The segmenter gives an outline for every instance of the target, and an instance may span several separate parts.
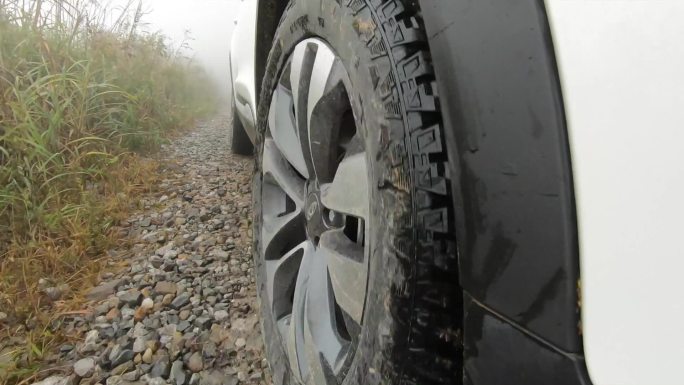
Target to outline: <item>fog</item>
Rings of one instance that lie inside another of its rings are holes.
[[[230,87],[229,70],[229,54],[230,40],[239,6],[241,0],[142,0],[143,8],[145,12],[143,19],[145,29],[151,32],[160,31],[170,39],[170,44],[179,49],[185,42],[187,48],[182,50],[183,54],[197,60],[215,81],[219,90],[223,95],[227,95]],[[129,0],[113,0],[108,4],[114,8],[127,4]]]

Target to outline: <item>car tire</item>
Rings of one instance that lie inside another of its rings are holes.
[[[274,384],[454,384],[462,382],[462,294],[458,279],[453,209],[444,134],[429,49],[416,2],[389,0],[291,0],[280,21],[267,62],[257,116],[256,169],[254,181],[254,257],[264,339]],[[353,215],[342,211],[345,232],[350,221],[362,232],[366,277],[357,281],[358,274],[346,276],[358,286],[365,285],[360,316],[346,300],[358,287],[341,288],[329,261],[325,268],[314,267],[323,243],[313,222],[321,209],[323,235],[333,231],[325,218],[330,216],[324,193],[334,189],[341,171],[352,156],[348,140],[361,142],[364,166],[338,179],[358,182],[345,185],[346,197],[337,194],[338,204],[355,204],[358,187],[365,170],[369,206],[367,217],[353,220]],[[287,124],[292,124],[297,138],[310,141],[301,146],[304,158],[289,155],[288,146],[278,140]],[[335,123],[344,114],[338,105],[347,97],[353,116],[353,138],[340,134],[349,122]],[[330,338],[347,341],[347,349],[339,361],[329,360]],[[345,143],[335,156],[318,156],[318,147],[323,143]],[[319,57],[330,66],[323,83],[316,75]],[[325,339],[319,329],[327,322],[339,329]],[[317,170],[317,159],[339,164]],[[328,97],[340,77],[344,90]],[[312,91],[317,83],[324,84],[324,97]],[[332,304],[317,300],[326,289],[334,293],[326,296]],[[289,97],[293,107],[279,107],[280,99]],[[304,180],[304,188],[293,187],[294,180]],[[330,51],[334,56],[332,63],[324,58]],[[345,74],[336,75],[340,63]],[[316,276],[315,272],[325,274],[327,279]],[[300,322],[305,331],[296,331]]]
[[[253,155],[254,150],[254,146],[246,132],[244,127],[237,114],[235,103],[234,99],[231,104],[232,137],[231,140],[231,150],[233,154],[242,155]]]

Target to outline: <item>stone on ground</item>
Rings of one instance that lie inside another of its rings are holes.
[[[73,372],[47,378],[33,385],[100,384],[112,385],[149,384],[197,385],[202,384],[270,384],[259,335],[255,286],[251,258],[251,177],[253,166],[252,159],[230,155],[229,117],[221,117],[199,124],[195,129],[162,148],[160,155],[159,179],[154,192],[131,201],[141,209],[117,225],[128,239],[120,241],[120,248],[109,251],[111,266],[128,266],[124,271],[104,272],[102,281],[86,294],[90,307],[90,313],[63,316],[64,328],[81,335],[81,341],[71,346],[64,345],[55,356],[54,365],[63,368],[66,363]],[[59,298],[58,290],[47,290],[45,294],[54,300]]]

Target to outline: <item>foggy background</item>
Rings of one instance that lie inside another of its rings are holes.
[[[143,18],[144,29],[150,32],[160,31],[169,38],[169,42],[173,47],[178,48],[185,42],[189,48],[182,51],[185,56],[192,57],[204,67],[215,82],[221,95],[227,98],[230,89],[229,68],[229,55],[230,41],[241,0],[142,0],[143,10],[145,14]],[[108,4],[110,9],[123,8],[130,0],[111,0]]]

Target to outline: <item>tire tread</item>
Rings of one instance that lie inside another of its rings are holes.
[[[379,49],[370,47],[392,47],[372,59],[380,65],[371,68],[371,73],[382,74],[380,67],[388,68],[383,62],[390,59],[389,69],[376,84],[376,92],[384,97],[388,119],[396,119],[400,114],[405,126],[409,128],[403,141],[392,142],[389,163],[397,166],[389,185],[404,192],[410,185],[417,222],[415,227],[405,221],[394,224],[406,238],[395,239],[396,253],[400,265],[413,266],[414,289],[411,297],[392,302],[394,312],[408,321],[407,326],[410,330],[409,345],[400,347],[406,354],[400,367],[400,383],[420,385],[461,383],[460,374],[462,369],[462,296],[458,278],[458,267],[452,202],[447,164],[448,157],[437,97],[433,92],[436,79],[432,67],[429,49],[416,2],[393,0],[368,0],[368,4],[382,28],[377,30],[379,35],[368,38],[370,52],[378,53]],[[355,4],[361,0],[350,0]],[[404,309],[414,309],[407,313]],[[404,154],[410,154],[406,160]]]

